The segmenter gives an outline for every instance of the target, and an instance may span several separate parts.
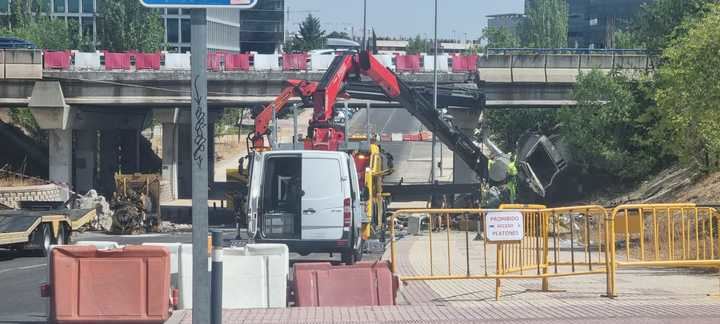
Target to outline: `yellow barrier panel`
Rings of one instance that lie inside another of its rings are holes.
[[[630,204],[616,207],[612,210],[610,222],[610,250],[611,257],[608,286],[609,295],[614,296],[616,289],[616,273],[618,267],[720,267],[720,237],[718,237],[718,213],[715,208],[699,206],[694,204]],[[615,247],[618,242],[624,247],[618,252]]]
[[[426,274],[398,274],[402,281],[429,280],[496,279],[496,300],[500,295],[501,279],[542,279],[542,291],[549,291],[548,278],[608,273],[610,258],[607,252],[607,211],[601,206],[581,206],[576,207],[549,209],[532,208],[518,209],[416,209],[398,210],[390,216],[392,271],[397,274],[397,240],[395,234],[395,225],[399,215],[421,214],[430,215],[427,233],[427,237],[429,269]],[[485,219],[489,212],[518,212],[522,215],[524,232],[521,239],[511,242],[502,242],[494,243],[483,240],[482,266],[479,272],[471,269],[468,225],[471,218],[485,225]],[[455,235],[464,233],[465,247],[464,273],[453,273],[453,264],[451,248],[453,232],[450,223],[450,215],[463,218],[458,224],[465,224],[465,228],[456,228]],[[442,218],[432,215],[445,215],[447,254],[444,259],[447,263],[447,273],[437,274],[435,264],[437,260],[434,250],[433,243],[438,240],[433,233],[435,222],[442,222]],[[489,252],[495,245],[495,260],[488,260]],[[526,207],[521,205],[503,206],[504,207]]]

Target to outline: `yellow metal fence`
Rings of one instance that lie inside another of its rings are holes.
[[[516,280],[541,279],[541,291],[549,291],[550,278],[589,275],[605,275],[606,289],[602,295],[615,297],[617,269],[624,267],[697,267],[720,268],[720,240],[719,233],[720,215],[715,208],[698,206],[693,204],[644,204],[640,205],[623,205],[610,210],[594,205],[559,208],[546,208],[539,206],[508,205],[499,210],[481,209],[418,209],[398,210],[390,216],[392,270],[404,281],[488,279],[496,280],[496,298],[500,297],[502,280]],[[400,216],[429,215],[427,229],[421,230],[423,248],[427,249],[425,273],[399,273],[397,267],[397,241],[394,228]],[[524,228],[522,240],[493,243],[483,239],[481,246],[474,244],[471,250],[470,239],[475,236],[475,229],[470,230],[469,223],[483,227],[488,212],[518,212],[522,215]],[[459,256],[451,250],[453,244],[464,244],[464,255]],[[445,231],[432,231],[444,226]],[[482,256],[478,267],[478,255]]]

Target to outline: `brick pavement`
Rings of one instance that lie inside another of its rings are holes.
[[[550,279],[550,288],[558,292],[536,292],[540,287],[540,280],[503,280],[501,301],[495,301],[495,280],[411,281],[403,285],[398,294],[397,306],[388,307],[259,309],[253,310],[229,310],[224,313],[224,323],[469,323],[494,321],[528,323],[562,322],[571,323],[720,323],[720,299],[706,296],[720,292],[720,282],[716,273],[693,270],[663,269],[619,270],[617,281],[618,298],[612,299],[601,297],[605,290],[605,275],[593,275]],[[452,233],[450,248],[453,274],[464,274],[466,270],[465,259],[469,257],[472,274],[484,274],[486,261],[489,274],[495,270],[495,248],[480,241],[469,241],[469,249],[465,249],[465,237],[463,233]],[[403,275],[429,274],[430,262],[428,255],[429,245],[425,236],[403,238],[398,243],[398,274]],[[440,276],[448,273],[446,261],[447,255],[446,233],[437,233],[433,243],[433,273]],[[191,323],[191,313],[178,312],[171,323]],[[384,257],[389,259],[389,248]]]

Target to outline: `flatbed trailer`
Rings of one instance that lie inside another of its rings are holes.
[[[96,218],[96,209],[62,209],[37,211],[33,210],[14,209],[12,210],[0,210],[0,248],[16,250],[34,250],[45,256],[52,244],[68,244],[72,233]]]

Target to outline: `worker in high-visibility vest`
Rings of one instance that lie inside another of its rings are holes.
[[[516,163],[515,157],[512,157],[509,165],[508,166],[508,177],[506,187],[509,193],[510,203],[515,203],[517,199],[517,185],[518,171]]]

